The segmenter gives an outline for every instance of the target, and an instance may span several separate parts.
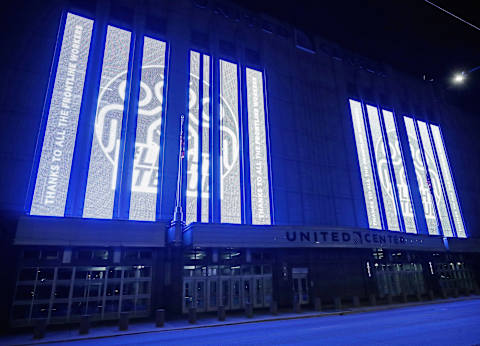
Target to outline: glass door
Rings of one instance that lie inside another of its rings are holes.
[[[231,279],[229,278],[223,278],[219,281],[221,282],[220,289],[220,302],[225,308],[227,310],[231,308]]]
[[[231,309],[240,309],[242,306],[241,294],[242,292],[241,287],[242,289],[242,280],[239,278],[234,278],[232,279],[232,283],[231,290],[232,288],[231,303]]]
[[[215,278],[214,280],[210,279],[207,281],[208,291],[208,311],[213,311],[217,310],[219,297],[219,289],[218,284],[219,286],[219,281]]]

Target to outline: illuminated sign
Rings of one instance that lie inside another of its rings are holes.
[[[119,163],[119,156],[126,87],[131,36],[130,32],[108,25],[104,55],[94,129],[84,206],[83,217],[90,218],[103,218],[108,219],[112,218]]]
[[[436,150],[439,163],[442,174],[446,192],[448,198],[453,220],[458,237],[466,238],[466,233],[458,200],[451,171],[449,165],[445,147],[439,127],[435,125],[430,125],[431,132]]]
[[[64,216],[69,181],[78,123],[88,59],[93,25],[92,20],[68,13],[66,20],[52,93],[38,170],[35,185],[30,214],[35,215]]]
[[[133,220],[145,220],[154,221],[156,214],[156,206],[161,132],[162,122],[163,95],[166,43],[145,36],[144,41],[141,76],[136,133],[130,204],[129,218]]]
[[[433,192],[442,229],[445,236],[453,236],[453,233],[448,214],[446,202],[443,195],[439,172],[435,160],[432,144],[429,135],[427,125],[425,122],[417,120],[418,127],[426,162],[428,169],[428,174]]]
[[[394,231],[400,231],[400,228],[398,220],[398,214],[393,186],[390,173],[389,165],[385,149],[385,145],[381,127],[378,109],[375,107],[368,105],[366,107],[370,128],[375,156],[376,165],[381,188],[386,219],[388,229]]]
[[[209,201],[210,191],[209,187],[210,175],[210,121],[211,117],[210,112],[211,107],[210,94],[210,57],[207,55],[203,55],[203,78],[202,89],[203,93],[202,102],[202,153],[201,192],[201,222],[209,222]]]
[[[251,200],[252,216],[252,224],[271,224],[270,211],[269,180],[269,174],[267,156],[266,117],[265,111],[263,87],[263,76],[262,72],[246,68],[246,74],[247,96],[248,122],[249,144],[250,170]]]
[[[390,155],[390,160],[392,164],[396,181],[397,193],[398,198],[403,217],[406,233],[417,233],[414,212],[412,204],[409,186],[407,180],[401,147],[398,137],[394,116],[392,112],[386,110],[382,110],[383,117],[386,133]]]
[[[192,51],[190,53],[190,71],[189,92],[189,96],[188,100],[189,104],[188,123],[188,138],[187,142],[188,146],[187,153],[187,176],[186,199],[186,224],[197,221],[197,207],[198,185],[199,153],[199,145],[200,93],[200,53]]]
[[[382,228],[374,179],[371,159],[369,153],[368,143],[363,115],[362,106],[360,102],[352,100],[349,100],[355,137],[358,158],[366,207],[369,227],[375,229],[380,229]]]
[[[220,175],[221,223],[241,223],[242,208],[241,203],[240,178],[240,152],[239,111],[238,80],[237,65],[220,59],[220,165]]]
[[[418,139],[416,133],[415,124],[413,119],[409,117],[404,117],[404,120],[413,162],[420,193],[426,221],[429,234],[438,235],[439,231],[436,216],[435,207],[429,182],[428,181],[425,167]]]

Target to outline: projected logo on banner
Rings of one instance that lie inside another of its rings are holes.
[[[145,36],[144,41],[139,100],[138,105],[137,125],[131,191],[129,219],[155,221],[159,163],[162,120],[164,78],[166,43]]]
[[[387,137],[391,163],[393,167],[396,183],[398,198],[403,217],[405,229],[406,233],[417,233],[417,230],[414,213],[409,186],[407,182],[407,177],[403,159],[403,155],[397,133],[397,130],[393,113],[382,109],[382,113]]]
[[[112,218],[119,162],[120,145],[125,98],[128,67],[131,36],[130,32],[112,26],[108,26],[100,84],[100,88],[94,128],[94,135],[92,145],[84,207],[83,216],[89,218],[103,218],[108,219]]]
[[[30,212],[33,215],[64,216],[69,181],[83,91],[93,25],[92,20],[68,13],[66,17],[65,25],[50,104],[46,127]]]
[[[240,155],[239,110],[238,87],[238,76],[237,65],[220,59],[220,162],[221,171],[220,176],[221,220],[222,223],[242,223],[242,214],[240,182]]]
[[[190,56],[189,104],[187,152],[187,175],[186,198],[186,224],[197,221],[197,208],[199,188],[200,181],[200,204],[201,222],[209,222],[209,204],[210,150],[210,56],[191,51]],[[200,156],[202,161],[200,166]]]
[[[366,115],[363,114],[362,103],[357,101],[349,100],[351,109],[357,147],[357,151],[360,167],[369,224],[369,228],[381,228],[380,222],[374,224],[377,212],[379,220],[382,213],[385,217],[386,229],[394,231],[402,231],[410,233],[417,233],[417,229],[412,204],[410,191],[406,176],[401,148],[398,136],[393,113],[383,109],[380,112],[378,107],[366,105]],[[378,193],[377,188],[379,187],[383,202],[383,209],[375,197]],[[371,140],[372,153],[368,144]],[[376,167],[376,174],[374,174],[374,167]]]
[[[424,206],[425,216],[427,220],[428,229],[430,234],[441,234],[438,225],[440,225],[444,236],[451,237],[467,237],[460,207],[456,193],[452,173],[448,164],[448,160],[445,147],[441,135],[439,126],[433,125],[428,126],[426,122],[410,118],[405,116],[404,119],[407,132],[408,135],[417,177]],[[424,168],[428,166],[428,170]]]

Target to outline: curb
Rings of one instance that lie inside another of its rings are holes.
[[[354,310],[347,310],[328,312],[320,312],[298,316],[290,316],[266,318],[233,322],[227,322],[204,325],[196,325],[181,327],[175,327],[162,329],[126,332],[95,336],[74,337],[48,341],[28,342],[29,343],[13,344],[16,346],[39,345],[90,340],[111,338],[132,335],[137,335],[153,333],[160,333],[186,330],[210,328],[237,325],[279,321],[286,320],[292,320],[323,317],[348,315],[360,313],[365,313],[389,310],[426,305],[441,304],[480,299],[480,296],[475,295],[459,298],[454,298],[440,299],[431,301],[413,302],[405,304],[395,304],[371,307],[357,308]]]

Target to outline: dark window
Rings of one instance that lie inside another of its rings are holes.
[[[24,250],[24,251],[23,255],[24,259],[33,259],[38,260],[40,255],[40,251],[36,250]]]
[[[30,305],[21,305],[17,306],[14,306],[12,310],[12,316],[14,320],[24,319],[28,318],[29,313],[30,309]]]
[[[58,268],[57,273],[57,279],[60,280],[70,280],[72,275],[72,269],[70,268]]]
[[[34,292],[34,288],[33,285],[29,285],[25,286],[21,285],[23,286],[18,286],[16,292],[15,296],[15,300],[31,300],[33,296]]]
[[[140,251],[140,259],[151,259],[152,257],[152,251]]]
[[[51,311],[51,316],[54,317],[60,317],[65,316],[67,315],[68,305],[67,303],[55,303],[57,304],[53,304]]]
[[[19,277],[19,281],[33,281],[36,279],[37,269],[38,268],[25,268],[21,270]]]
[[[67,298],[69,297],[70,286],[62,285],[57,285],[55,288],[54,297],[58,299]]]
[[[41,254],[42,259],[48,260],[52,260],[60,258],[59,257],[59,251],[55,250],[43,250]]]
[[[90,260],[92,257],[92,251],[84,250],[82,250],[78,252],[78,259],[81,260]]]

